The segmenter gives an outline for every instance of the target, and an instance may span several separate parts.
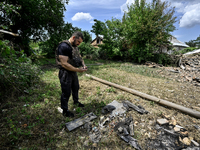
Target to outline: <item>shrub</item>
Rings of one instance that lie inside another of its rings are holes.
[[[169,57],[171,56],[165,53],[157,53],[153,55],[149,60],[150,61],[152,61],[156,63],[161,64],[166,66],[167,65],[174,65],[174,63],[171,57]]]
[[[33,65],[31,59],[26,56],[23,51],[19,52],[20,51],[16,51],[9,45],[13,45],[8,41],[1,41],[0,39],[0,55],[1,53],[0,60],[0,93],[1,97],[11,92],[15,92],[19,93],[23,92],[33,85],[37,82],[39,81],[38,75],[42,72],[41,71],[36,65]]]

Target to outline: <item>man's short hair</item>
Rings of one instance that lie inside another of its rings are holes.
[[[76,39],[79,39],[80,36],[82,40],[84,39],[83,36],[83,34],[79,31],[77,31],[73,33],[72,36],[75,36]]]

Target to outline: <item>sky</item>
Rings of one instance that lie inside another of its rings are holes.
[[[68,4],[67,6],[66,4],[66,11],[64,14],[64,18],[65,22],[71,23],[74,25],[73,26],[81,28],[82,30],[86,30],[90,32],[92,35],[92,39],[96,38],[95,37],[95,35],[89,30],[92,30],[92,25],[94,25],[94,21],[92,20],[96,19],[105,22],[106,20],[110,20],[113,18],[121,19],[124,13],[124,11],[127,11],[127,5],[129,5],[135,2],[135,0],[70,0]],[[178,19],[177,23],[175,23],[176,29],[172,34],[174,36],[179,40],[183,42],[187,42],[191,40],[195,40],[199,35],[200,37],[200,0],[160,0],[163,1],[168,1],[171,5],[171,7],[175,7],[175,15]],[[146,2],[150,2],[153,0],[146,0]]]

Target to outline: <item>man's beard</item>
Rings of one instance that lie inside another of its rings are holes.
[[[76,47],[78,46],[74,43],[76,43],[76,38],[72,43],[73,48],[74,47]]]

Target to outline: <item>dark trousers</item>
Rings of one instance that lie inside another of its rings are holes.
[[[68,103],[71,93],[72,93],[73,100],[74,102],[78,102],[78,98],[79,84],[78,77],[76,72],[73,72],[62,69],[61,68],[59,72],[59,76],[61,87],[62,92],[61,99],[61,108],[64,110],[68,110]]]

